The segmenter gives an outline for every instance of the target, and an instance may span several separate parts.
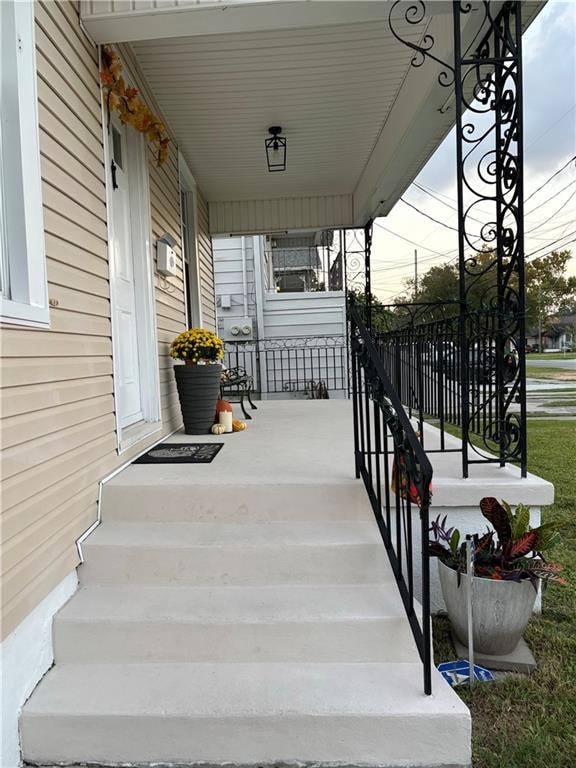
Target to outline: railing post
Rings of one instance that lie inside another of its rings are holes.
[[[372,301],[371,278],[371,259],[372,239],[373,221],[371,218],[366,224],[364,228],[364,248],[365,270],[365,295],[366,317],[366,326],[368,331],[372,332]]]
[[[359,403],[358,380],[358,368],[356,338],[356,326],[354,318],[350,315],[349,323],[350,329],[351,374],[352,376],[352,395],[353,417],[354,453],[355,477],[360,479],[359,458],[359,435],[358,412]],[[351,297],[349,305],[354,306],[354,301]]]

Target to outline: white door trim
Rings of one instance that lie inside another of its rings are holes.
[[[139,349],[141,395],[142,399],[143,421],[123,428],[120,422],[120,414],[115,406],[117,449],[119,454],[161,429],[160,391],[158,361],[158,347],[151,246],[151,223],[149,182],[146,149],[143,137],[137,134],[138,141],[133,143],[138,154],[137,171],[137,183],[131,191],[135,196],[133,238],[134,249],[146,255],[142,261],[135,261],[135,280],[138,297],[138,324],[145,336],[144,341]],[[114,399],[116,407],[118,402],[117,383],[119,379],[119,347],[115,325],[115,293],[113,284],[115,256],[110,233],[113,229],[112,185],[110,168],[111,156],[109,145],[108,117],[105,106],[105,99],[101,97],[102,111],[107,213],[107,220],[109,232],[108,241],[113,368]]]
[[[184,268],[184,259],[188,257],[188,268],[194,265],[194,274],[190,274],[190,280],[194,282],[189,293],[185,284],[184,288],[186,311],[188,316],[188,308],[193,299],[196,299],[195,315],[198,327],[202,327],[202,298],[199,267],[198,245],[197,196],[197,184],[180,150],[178,154],[179,186],[180,201],[182,205],[182,193],[189,193],[192,197],[191,206],[189,199],[186,215],[189,221],[191,215],[193,230],[192,242],[190,242],[190,226],[185,237],[183,226],[185,212],[181,210],[181,230],[183,266]]]

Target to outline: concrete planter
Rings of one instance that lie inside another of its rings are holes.
[[[533,611],[537,593],[530,581],[501,581],[474,577],[472,586],[473,630],[474,649],[479,653],[495,656],[505,655],[514,651],[521,639]],[[468,642],[467,617],[467,605],[468,583],[467,578],[463,574],[458,587],[458,573],[438,560],[439,575],[444,599],[453,631],[458,641],[466,646]]]
[[[211,364],[207,365],[175,365],[174,369],[183,420],[186,434],[208,434],[214,422],[216,405],[219,393],[221,374],[222,368],[220,364]]]

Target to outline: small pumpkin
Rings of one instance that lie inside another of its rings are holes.
[[[222,411],[232,412],[233,408],[231,404],[227,401],[223,399],[218,399],[216,403],[216,414],[218,414]]]
[[[239,420],[233,420],[232,425],[233,432],[237,432],[245,430],[247,425],[245,421]]]
[[[220,435],[224,433],[225,431],[225,427],[223,424],[217,423],[211,427],[211,430],[212,434],[216,435]]]

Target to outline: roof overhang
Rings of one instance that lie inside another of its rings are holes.
[[[388,17],[394,4],[388,0],[351,1],[309,0],[165,0],[162,5],[133,1],[130,9],[120,0],[104,3],[87,0],[81,3],[82,24],[97,43],[129,42],[132,68],[139,69],[210,206],[210,226],[213,234],[271,232],[357,226],[389,212],[452,127],[455,119],[452,90],[439,84],[440,67],[428,60],[421,67],[412,67],[413,52],[392,34]],[[449,63],[453,60],[452,3],[436,0],[426,3],[427,14],[415,24],[407,22],[404,11],[415,3],[396,6],[395,27],[400,36],[418,44],[427,34],[434,38],[434,56]],[[288,141],[288,164],[285,173],[268,173],[263,144],[270,125],[282,125]],[[480,3],[475,3],[461,32],[464,46],[480,39],[485,21]],[[530,1],[522,4],[526,27],[544,3]],[[503,3],[493,0],[494,11]]]

